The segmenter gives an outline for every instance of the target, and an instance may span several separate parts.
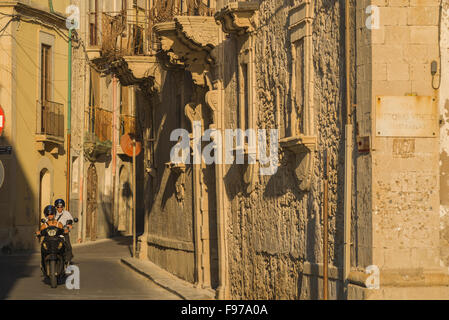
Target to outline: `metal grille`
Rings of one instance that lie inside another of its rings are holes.
[[[38,101],[37,113],[37,134],[46,135],[64,138],[64,106],[59,103],[48,101],[43,101],[45,102]]]

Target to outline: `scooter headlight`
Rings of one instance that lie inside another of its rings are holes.
[[[48,235],[54,237],[52,236],[56,236],[57,231],[54,229],[48,231]]]

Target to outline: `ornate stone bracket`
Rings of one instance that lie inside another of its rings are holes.
[[[246,190],[248,194],[252,192],[255,188],[256,182],[256,178],[258,177],[257,172],[258,166],[257,162],[255,163],[249,163],[249,158],[250,156],[255,157],[255,154],[251,154],[247,152],[245,154],[245,165],[246,167],[244,171],[243,180],[247,186]]]
[[[95,58],[91,61],[107,74],[114,74],[120,81],[121,85],[125,86],[138,85],[143,89],[150,91],[150,92],[159,90],[155,86],[156,81],[154,80],[160,78],[160,71],[159,73],[157,58],[153,56],[125,56],[121,57],[117,57],[112,60],[102,57]]]
[[[316,137],[299,135],[301,136],[292,137],[281,139],[279,141],[282,148],[286,149],[295,154],[295,175],[299,183],[299,187],[301,191],[309,191],[310,189],[314,160],[314,153],[316,150]]]
[[[190,121],[192,125],[192,129],[193,127],[194,121],[198,121],[202,123],[201,124],[202,132],[204,129],[204,121],[202,113],[202,104],[188,103],[185,107],[185,114]]]
[[[159,37],[161,42],[161,48],[165,54],[164,62],[168,63],[174,67],[183,68],[191,72],[194,83],[199,86],[211,86],[211,82],[208,77],[214,62],[212,51],[218,44],[218,27],[213,17],[193,16],[176,16],[172,22],[159,23],[154,26],[154,30]]]
[[[110,141],[99,141],[99,139],[92,133],[85,135],[83,147],[84,151],[84,155],[86,159],[92,162],[98,161],[102,157],[111,157],[111,149],[112,145]]]
[[[175,186],[176,192],[176,198],[178,202],[183,203],[185,196],[185,174],[186,168],[185,164],[181,163],[166,162],[168,163],[165,164],[168,169],[170,169],[174,174],[178,175]]]
[[[211,90],[206,93],[205,98],[207,104],[210,108],[212,111],[213,123],[208,127],[211,129],[217,129],[217,125],[218,115],[220,109],[219,104],[219,98],[220,98],[219,94],[219,90]]]
[[[147,87],[149,85],[152,87],[154,84],[154,80],[157,76],[157,62],[156,57],[150,56],[126,56],[122,58],[115,61],[111,64],[111,68],[112,72],[116,75],[122,85],[126,86],[133,85],[143,85],[145,82]]]
[[[219,11],[214,16],[217,21],[221,22],[222,29],[224,33],[242,35],[248,32],[252,32],[256,29],[258,22],[258,16],[259,2],[253,1],[238,1],[234,2],[231,2],[224,7]]]

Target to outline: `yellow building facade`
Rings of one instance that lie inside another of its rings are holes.
[[[37,228],[44,207],[58,198],[66,199],[67,140],[66,136],[68,107],[68,30],[66,26],[66,9],[69,5],[69,0],[55,2],[44,0],[39,1],[0,1],[0,81],[0,102],[5,114],[5,128],[0,139],[0,160],[4,168],[4,181],[0,189],[0,248],[6,251],[26,250],[36,248],[37,242],[32,234]]]

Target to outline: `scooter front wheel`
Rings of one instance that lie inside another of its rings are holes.
[[[56,288],[57,286],[56,266],[56,261],[52,260],[51,260],[49,264],[50,282],[52,288]]]

